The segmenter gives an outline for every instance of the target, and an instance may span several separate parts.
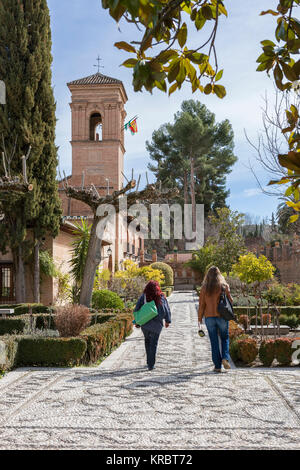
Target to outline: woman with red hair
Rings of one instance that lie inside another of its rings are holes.
[[[157,281],[150,281],[146,286],[142,295],[139,299],[137,303],[134,311],[138,311],[144,304],[144,303],[154,301],[157,307],[158,315],[141,327],[144,335],[148,370],[150,371],[154,369],[158,340],[163,327],[163,321],[165,321],[165,327],[168,328],[171,322],[171,314],[168,302],[164,294],[163,294]]]

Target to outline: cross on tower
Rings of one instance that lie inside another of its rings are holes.
[[[100,65],[100,61],[102,60],[98,54],[98,58],[96,59],[98,63],[98,65],[95,65],[93,66],[98,68],[98,73],[100,73],[100,68],[104,68],[105,67]]]

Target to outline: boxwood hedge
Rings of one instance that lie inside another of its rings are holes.
[[[17,339],[18,344],[17,359],[17,364],[25,366],[32,365],[47,366],[56,365],[60,366],[75,365],[79,364],[86,350],[86,341],[81,338],[50,338],[27,336],[22,336]]]

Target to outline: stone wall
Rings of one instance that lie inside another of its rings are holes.
[[[266,256],[278,270],[278,276],[281,282],[285,284],[293,282],[300,283],[300,242],[299,237],[295,236],[292,242],[285,240],[281,245],[279,242],[275,242],[275,246],[272,246],[269,244],[255,248],[253,251],[258,255],[262,254]]]

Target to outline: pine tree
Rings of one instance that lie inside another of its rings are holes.
[[[0,133],[3,137],[6,148],[10,151],[16,138],[16,155],[11,164],[12,175],[21,173],[22,164],[20,157],[27,153],[29,146],[33,147],[27,165],[28,179],[34,186],[32,193],[24,198],[12,197],[1,204],[1,211],[4,215],[1,231],[1,250],[7,245],[11,248],[16,269],[16,297],[18,302],[26,300],[24,264],[34,254],[34,284],[35,300],[39,302],[39,248],[43,237],[48,233],[54,237],[58,234],[61,210],[56,179],[57,151],[55,144],[55,104],[51,82],[51,36],[49,12],[46,0],[12,0],[0,3],[0,78],[6,82],[7,96],[7,104],[0,109]],[[29,236],[29,228],[33,236]]]

